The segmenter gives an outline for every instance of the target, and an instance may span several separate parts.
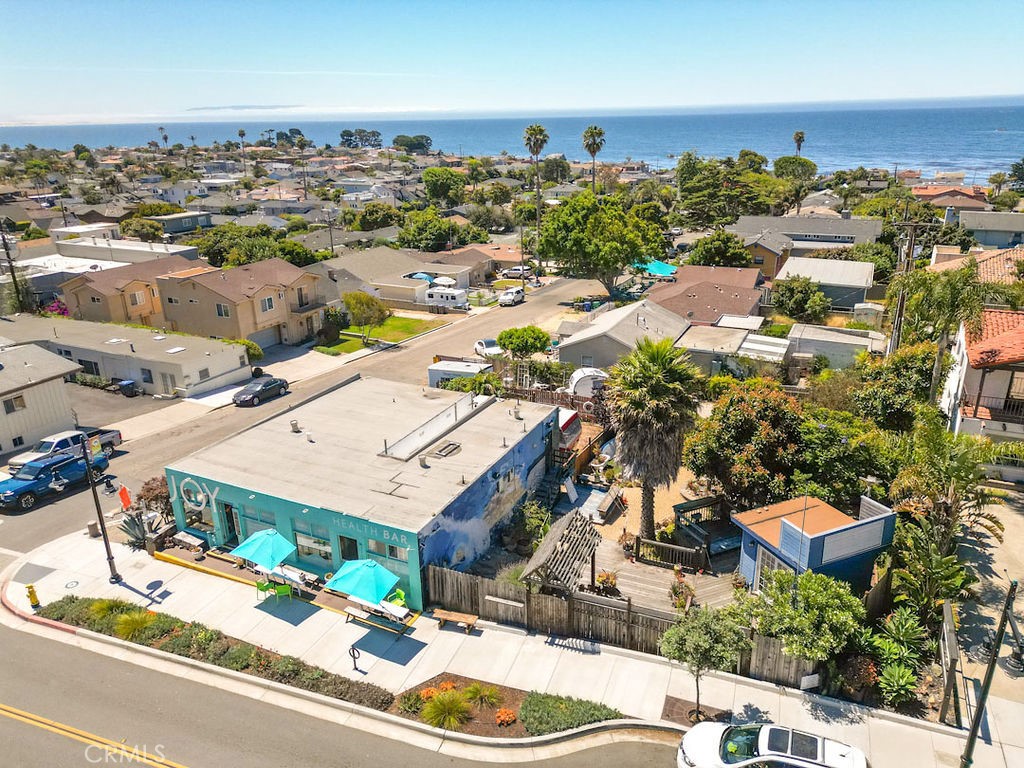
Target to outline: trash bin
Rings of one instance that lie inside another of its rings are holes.
[[[99,525],[97,521],[87,521],[87,527],[88,535],[92,538],[98,538],[100,535]]]
[[[137,396],[138,392],[135,381],[125,379],[127,380],[121,380],[118,384],[119,390],[121,394],[127,397],[133,397]]]
[[[583,312],[590,312],[592,307],[592,303],[588,301],[584,301],[586,302],[583,302]]]

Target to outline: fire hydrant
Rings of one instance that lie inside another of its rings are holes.
[[[30,605],[33,610],[38,610],[40,607],[40,603],[33,583],[26,586],[27,595],[30,602]]]

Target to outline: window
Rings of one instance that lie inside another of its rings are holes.
[[[188,301],[189,304],[198,304],[200,303],[198,299],[193,298],[189,298]]]
[[[758,546],[755,574],[755,583],[756,591],[761,591],[767,582],[770,575],[773,571],[780,570],[793,571],[790,567],[765,548]]]
[[[13,447],[20,447],[24,445],[24,440],[23,436],[17,436],[13,438]]]
[[[174,297],[167,297],[166,300],[169,305],[176,305],[180,304],[180,300],[178,298]]]
[[[260,306],[262,312],[266,312],[271,310],[274,308],[274,304],[273,297],[266,297],[261,299]]]
[[[408,550],[403,548],[373,539],[367,539],[367,549],[372,553],[384,557],[404,562],[408,562]]]
[[[218,317],[225,318],[231,317],[229,305],[218,303],[216,305],[216,312]]]
[[[57,353],[63,357],[67,359],[72,359],[72,354],[71,350],[58,348]]]
[[[141,368],[141,378],[143,383],[153,383],[153,373],[151,369],[145,368]]]
[[[358,542],[354,539],[344,536],[338,537],[340,555],[343,561],[359,559],[358,548]]]
[[[16,411],[25,409],[26,407],[25,401],[23,395],[20,394],[3,400],[3,404],[5,413],[10,414]]]
[[[388,558],[406,562],[408,559],[408,549],[398,547],[394,545],[388,545]]]
[[[383,557],[387,557],[387,546],[385,543],[372,539],[367,539],[367,548],[369,552]]]
[[[247,364],[247,360],[245,355],[240,355],[239,358],[239,366],[244,368]]]
[[[1007,397],[1013,400],[1024,400],[1024,372],[1020,371],[1013,371]]]
[[[129,302],[131,306],[138,306],[142,305],[145,301],[146,297],[144,291],[137,291],[131,293],[129,297]]]
[[[150,289],[151,295],[154,299],[155,298],[157,297],[158,293],[156,288],[152,288]]]
[[[756,264],[764,264],[765,259],[763,255],[755,255],[753,258],[753,263]]]
[[[200,382],[210,378],[210,373],[208,368],[204,368],[199,370],[199,376]]]
[[[593,357],[591,356],[585,355],[581,357],[581,367],[593,367]]]
[[[99,304],[102,303],[102,299],[99,297],[94,296],[90,297],[90,302],[95,304]]]
[[[329,541],[302,533],[296,532],[295,537],[298,556],[306,558],[319,558],[329,563],[332,559],[332,554]]]
[[[90,360],[78,359],[78,364],[82,366],[85,373],[89,375],[98,376],[100,375],[99,367],[97,363]]]
[[[307,293],[305,287],[299,287],[297,290],[297,294],[298,306],[302,307],[306,306],[309,302]]]

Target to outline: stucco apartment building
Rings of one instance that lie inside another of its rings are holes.
[[[274,258],[230,269],[191,265],[177,271],[166,271],[156,280],[166,320],[172,330],[213,338],[250,339],[264,348],[280,344],[297,344],[314,335],[322,326],[326,304],[320,276],[297,267],[281,259]]]
[[[80,365],[33,344],[11,346],[12,340],[4,338],[0,340],[0,381],[0,455],[23,450],[46,435],[72,428],[74,424],[74,417],[63,380],[67,376],[80,370]]]

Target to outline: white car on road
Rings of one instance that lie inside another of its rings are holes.
[[[512,306],[521,303],[525,300],[525,292],[521,287],[507,289],[501,294],[499,296],[498,300],[499,306]]]
[[[485,358],[495,356],[501,356],[504,352],[498,345],[496,339],[480,339],[475,342],[474,347],[474,352],[478,355]]]
[[[861,750],[837,741],[773,724],[734,725],[710,722],[702,722],[694,726],[682,739],[677,752],[677,768],[827,768],[867,768],[866,756]]]

